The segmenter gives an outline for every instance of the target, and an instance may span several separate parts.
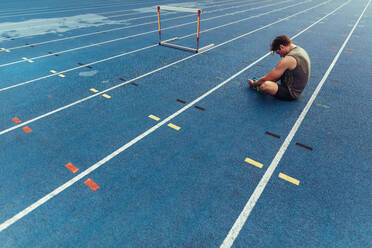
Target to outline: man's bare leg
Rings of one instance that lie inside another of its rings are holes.
[[[273,97],[278,91],[278,84],[276,82],[270,81],[266,81],[262,83],[257,83],[252,81],[254,80],[249,79],[249,82],[250,86],[259,86],[260,88],[260,92],[261,92],[272,95]]]

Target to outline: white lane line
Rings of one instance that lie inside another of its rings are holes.
[[[267,53],[267,54],[258,59],[251,64],[244,68],[240,71],[227,79],[218,85],[208,91],[198,98],[186,105],[182,108],[154,126],[141,134],[109,155],[105,157],[75,177],[65,183],[26,208],[9,219],[4,222],[0,225],[0,232],[1,232],[22,218],[27,215],[40,206],[69,187],[101,166],[113,158],[133,145],[147,136],[183,112],[192,107],[192,106],[223,86],[227,83],[247,70],[262,60],[271,53]],[[307,29],[319,22],[321,20],[327,17],[327,15],[319,20],[308,27]]]
[[[49,31],[51,32],[45,32],[35,33],[21,36],[13,37],[18,40],[18,39],[28,37],[37,35],[41,35],[55,33],[54,31]],[[158,15],[151,14],[151,15],[136,17],[130,18],[130,21],[147,18],[150,17],[156,17]],[[144,14],[142,13],[134,14],[136,13],[130,13],[129,14],[125,14],[109,16],[106,17],[112,18],[121,17],[129,15],[135,15],[133,16]],[[230,0],[228,3],[227,0],[224,4],[214,5],[212,6],[215,7],[222,6],[231,4],[230,3]],[[106,23],[104,23],[95,25],[93,26],[96,27],[107,25]],[[161,14],[164,16],[165,15],[175,15],[174,13],[170,12],[168,13]],[[194,15],[184,15],[180,17],[179,18],[183,18],[191,16],[196,16]],[[2,40],[7,40],[10,38],[0,38],[0,42]],[[248,4],[245,5],[249,5],[257,3],[258,2],[252,2]],[[273,0],[263,0],[269,2]],[[119,28],[119,29],[123,29],[126,27],[121,27],[123,28]],[[168,20],[172,20],[170,19],[165,19]],[[177,19],[177,18],[173,18],[173,19]],[[158,21],[154,21],[155,23]],[[137,25],[132,26],[133,27]]]
[[[92,5],[88,7],[82,8],[81,4],[77,5],[66,6],[56,7],[55,8],[51,7],[41,7],[43,8],[37,7],[25,9],[10,9],[6,10],[2,9],[0,12],[0,14],[6,12],[4,13],[8,14],[12,12],[25,12],[25,14],[26,14],[30,13],[30,9],[32,11],[38,11],[36,10],[45,11],[50,11],[48,10],[54,11],[58,10],[59,11],[65,10],[88,9],[102,8],[111,7],[115,7],[118,5],[122,6],[122,7],[126,7],[128,5],[123,6],[121,2],[116,4],[108,4],[96,5]],[[49,12],[44,12],[42,13],[46,14]],[[0,15],[0,18],[4,16]],[[141,2],[144,3],[149,3],[147,2]]]
[[[86,64],[86,65],[76,67],[59,72],[64,73],[76,70],[80,68],[110,60],[130,54],[152,48],[159,45],[155,44],[139,49],[129,52],[117,55],[104,59]],[[304,10],[292,15],[285,18],[280,19],[272,23],[261,27],[255,30],[242,35],[227,42],[229,42],[257,31],[282,21],[299,14],[310,10],[326,3],[333,0],[329,0],[325,2]],[[199,33],[209,32],[208,31],[217,29],[218,28],[237,23],[242,21],[248,19],[256,18],[269,13],[279,11],[283,9],[287,9],[290,5],[282,8],[278,9],[254,16],[252,16],[233,22],[216,27],[205,30]],[[6,87],[0,88],[0,92],[4,91],[24,85],[44,79],[55,76],[55,74],[53,74],[20,83]],[[304,2],[302,2],[292,5],[291,6],[302,4],[312,0],[307,0]],[[191,36],[195,33],[178,38],[181,39]],[[192,56],[186,57],[189,58],[201,54],[200,52]],[[103,43],[98,43],[93,45],[88,46],[95,46]],[[46,55],[44,56],[39,56],[41,57],[50,56]],[[32,58],[30,59],[34,60],[37,58]],[[227,44],[225,42],[220,44]],[[70,49],[69,51],[77,49]],[[183,61],[182,59],[177,62]],[[19,62],[25,62],[23,60]],[[216,45],[213,49],[217,47]],[[57,53],[61,54],[62,52]],[[133,35],[136,36],[138,35]]]
[[[100,92],[74,102],[34,118],[12,127],[4,130],[0,132],[0,135],[2,135],[23,126],[61,111],[78,104],[119,87],[147,76],[152,74],[156,72],[167,68],[204,53],[246,36],[258,31],[264,29],[282,21],[286,20],[286,19],[310,10],[331,1],[329,0],[325,2],[317,5],[305,10],[284,18],[278,20],[274,22],[261,27],[244,34],[236,37],[232,39],[219,44],[209,49],[199,53],[186,57],[182,59],[169,64],[147,73],[117,85]],[[97,63],[97,62],[92,63],[80,66],[79,68],[91,65]],[[45,78],[54,76],[56,74],[51,74],[43,78]],[[146,49],[150,47],[158,46],[157,44],[141,49]],[[309,28],[319,22],[319,21],[312,24]],[[125,54],[133,53],[137,51],[133,51]],[[68,71],[62,71],[58,73],[64,73]],[[262,59],[268,55],[268,52]],[[121,54],[115,57],[123,56]],[[112,58],[108,58],[107,61]],[[246,67],[247,70],[250,67]],[[321,21],[324,17],[320,19]]]
[[[341,53],[346,45],[359,22],[367,8],[371,0],[369,0],[365,8],[357,21],[344,42],[334,59],[315,90],[310,99],[301,113],[288,135],[268,168],[256,187],[253,193],[248,201],[223,242],[220,247],[223,248],[227,248],[231,247],[250,214],[255,205],[269,181],[273,173],[284,154],[297,131],[309,110],[323,85],[338,59]]]
[[[118,15],[110,15],[104,17],[108,18],[113,18],[127,16],[138,16],[143,15],[143,13],[135,12],[132,11],[131,13],[122,14]],[[10,23],[1,24],[0,22],[0,27],[6,27],[10,29],[8,30],[13,30],[15,25],[16,26],[23,25],[25,24],[21,22],[22,23],[14,23],[8,24]],[[145,18],[150,17],[155,17],[158,15],[156,14],[151,14],[151,15],[129,18],[129,20],[133,20]],[[92,13],[95,14],[106,14],[116,12],[125,12],[123,11],[129,12],[126,10],[117,10],[113,11],[106,12]],[[45,24],[45,19],[41,19],[38,22],[44,22],[43,24],[39,25],[34,25],[33,28],[47,26],[50,24]],[[99,17],[91,17],[93,18],[88,18],[84,19],[85,21],[90,20],[94,20],[98,18]],[[103,25],[107,25],[109,24],[104,24],[96,25],[92,24],[93,27],[95,27]],[[23,27],[25,28],[17,28],[17,30],[21,30],[28,29],[28,27]],[[172,14],[174,15],[174,13],[165,13],[161,15],[165,15]],[[153,12],[155,13],[155,8],[157,7],[153,6],[154,10]],[[51,33],[49,32],[43,32],[46,33]],[[1,31],[5,31],[7,30],[3,30]],[[20,37],[16,37],[17,39]],[[227,5],[230,4],[229,2]],[[215,7],[215,5],[212,6]],[[37,23],[36,22],[32,22],[35,23]],[[222,4],[225,5],[227,4]],[[34,35],[36,34],[31,34]]]
[[[78,35],[62,38],[35,43],[31,43],[27,45],[18,46],[14,47],[8,47],[8,49],[14,50],[23,48],[28,47],[31,45],[37,46],[56,42],[61,41],[72,39],[98,34],[111,32],[119,30],[127,29],[135,27],[143,26],[153,24],[158,22],[156,21],[150,21],[152,22],[147,22],[139,24],[121,27],[94,32]],[[203,16],[205,16],[205,14],[209,14],[211,13],[224,11],[228,9],[236,8],[240,8],[247,5],[252,5],[252,3],[247,3],[249,4],[237,5],[239,6],[226,7],[226,8],[209,11],[205,11],[203,12]],[[168,18],[162,19],[162,23],[165,21],[180,19],[192,16],[196,16],[193,14],[186,14],[188,15],[176,16],[178,17]],[[131,21],[145,18],[157,16],[152,14],[153,15],[144,16],[133,18],[131,18]],[[174,13],[171,12],[162,14],[162,16],[167,15],[175,15]],[[222,4],[220,5],[213,5],[213,7],[218,7],[223,6],[228,4]],[[104,23],[102,24],[94,25],[94,27],[105,25],[108,25]],[[111,18],[114,17],[119,17],[117,16],[110,16]],[[267,6],[262,6],[262,8],[265,7],[269,7]],[[271,0],[265,0],[268,1],[273,1]],[[122,16],[124,15],[120,15],[118,16]]]
[[[21,16],[30,16],[42,14],[58,13],[65,12],[78,11],[82,9],[92,9],[103,8],[107,8],[105,7],[94,7],[90,8],[84,8],[68,10],[59,10],[44,12],[29,13],[19,14],[3,16],[0,16],[0,18],[18,17]],[[116,4],[114,5],[111,6],[114,7],[118,5],[119,4]],[[97,13],[99,14],[103,14],[106,12],[101,12],[103,13]],[[131,10],[127,10],[127,11],[131,11],[134,9],[129,9]]]
[[[88,7],[86,7],[82,8],[81,4],[78,5],[64,6],[52,8],[53,7],[41,7],[43,8],[38,7],[25,9],[7,9],[9,10],[4,9],[0,10],[0,18],[2,17],[1,13],[4,13],[8,14],[12,12],[25,12],[27,15],[30,11],[35,11],[39,10],[42,11],[50,11],[48,10],[54,11],[59,10],[57,11],[66,10],[73,10],[80,9],[78,10],[85,9],[91,9],[102,8],[117,7],[118,4],[121,7],[127,7],[132,5],[147,4],[156,4],[148,7],[155,7],[160,4],[174,3],[172,2],[167,1],[168,3],[164,2],[162,3],[158,0],[159,1],[155,1],[152,3],[147,1],[145,2],[138,2],[130,4],[123,5],[123,3],[110,4],[92,5],[88,5]],[[145,8],[148,6],[143,6],[137,7],[135,6],[132,8],[128,10],[136,10],[139,8]],[[214,3],[222,2],[226,3],[227,2],[234,2],[237,0],[231,0],[227,1],[214,1]],[[263,1],[257,1],[255,2],[251,2],[254,3],[260,3]],[[42,13],[46,14],[49,12],[44,12]]]
[[[33,57],[30,59],[35,60],[51,56],[55,54],[61,54],[74,51],[96,46],[132,38],[158,32],[158,29],[149,31],[124,37],[88,45],[61,51],[53,52],[53,54],[49,54],[43,55],[37,57]],[[287,6],[279,9],[277,9],[257,15],[241,19],[237,21],[218,26],[210,29],[204,30],[201,33],[207,32],[212,30],[230,25],[247,20],[260,17],[260,16],[269,14],[271,13],[280,11],[280,10],[296,6],[310,1],[312,0],[306,0],[306,1]],[[246,10],[242,10],[235,12],[230,13],[209,18],[204,19],[203,22],[208,21],[214,19],[219,18],[230,15],[253,10],[254,9],[266,7],[281,4],[287,2],[294,1],[292,0],[285,0],[285,1],[255,8],[251,8]],[[161,30],[167,30],[196,23],[198,21],[193,21],[187,23],[171,26]],[[11,65],[25,62],[23,59],[18,61],[12,62],[0,65],[0,67],[3,67]],[[180,39],[191,36],[197,33],[193,33],[179,38]]]

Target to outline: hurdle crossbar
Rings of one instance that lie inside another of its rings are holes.
[[[210,44],[206,46],[199,49],[199,45],[200,35],[199,37],[200,31],[200,16],[202,12],[203,11],[199,9],[187,8],[180,7],[166,6],[157,6],[158,19],[159,39],[159,45],[165,46],[173,48],[179,49],[196,53],[207,50],[208,49],[214,46],[214,44]],[[198,14],[197,21],[197,48],[191,48],[179,45],[177,45],[169,43],[170,42],[178,39],[178,37],[172,38],[165,41],[161,41],[161,30],[160,13],[160,9],[166,10],[196,13]]]
[[[189,8],[180,7],[168,6],[157,6],[161,8],[159,9],[165,10],[176,11],[185,12],[198,13],[199,9]]]

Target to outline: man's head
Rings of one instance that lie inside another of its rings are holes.
[[[278,36],[272,41],[270,49],[271,51],[276,53],[280,55],[280,57],[284,57],[285,56],[290,52],[293,47],[291,39],[289,37],[285,35],[280,35],[282,36]]]

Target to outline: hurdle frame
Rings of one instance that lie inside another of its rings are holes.
[[[196,53],[204,51],[214,46],[214,44],[210,44],[199,49],[200,31],[200,18],[202,11],[201,9],[186,8],[180,7],[166,6],[162,5],[164,6],[157,6],[158,20],[159,45],[173,48],[191,52]],[[179,39],[176,37],[162,41],[161,32],[160,10],[160,9],[178,11],[186,12],[197,13],[197,41],[196,48],[197,49],[184,46],[169,43],[171,42]]]

